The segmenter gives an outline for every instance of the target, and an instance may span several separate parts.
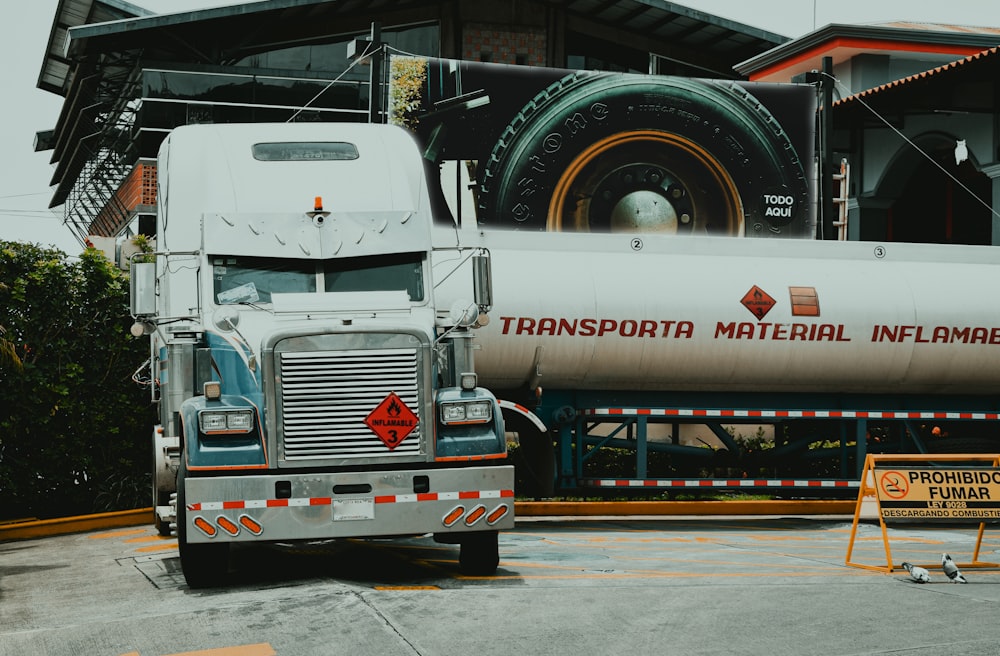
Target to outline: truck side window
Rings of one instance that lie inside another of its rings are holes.
[[[282,260],[271,258],[224,256],[212,257],[215,302],[219,304],[256,303],[270,303],[272,293],[307,293],[316,291],[316,283],[315,262],[304,260]]]
[[[336,292],[393,291],[400,290],[407,291],[410,301],[422,301],[425,295],[422,268],[423,255],[419,253],[408,253],[382,256],[348,258],[326,261],[325,266],[325,292]]]

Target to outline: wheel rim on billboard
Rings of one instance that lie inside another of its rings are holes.
[[[479,192],[479,213],[482,224],[526,230],[562,230],[605,232],[651,232],[773,237],[811,236],[809,186],[801,161],[788,135],[766,107],[743,87],[731,82],[627,74],[583,72],[564,77],[541,92],[514,116],[494,147],[483,174]]]
[[[702,217],[714,217],[718,232],[730,235],[743,235],[743,210],[738,190],[722,164],[697,144],[677,135],[650,130],[639,130],[614,134],[589,146],[565,169],[555,185],[546,220],[547,230],[599,231],[616,232],[705,233],[710,230]],[[690,171],[686,176],[674,171]]]

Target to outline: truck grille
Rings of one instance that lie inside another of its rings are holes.
[[[286,462],[331,458],[355,458],[392,455],[418,454],[420,445],[420,403],[418,393],[418,351],[414,349],[401,349],[281,352],[279,363],[279,393],[282,407],[281,424],[284,438],[283,458]],[[391,452],[363,421],[391,392],[395,392],[418,418],[418,426]]]

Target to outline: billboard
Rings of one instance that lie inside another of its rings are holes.
[[[390,62],[389,121],[413,130],[422,148],[430,179],[442,182],[431,191],[445,220],[474,221],[481,227],[529,231],[640,232],[768,238],[814,238],[816,221],[815,140],[815,90],[810,85],[768,84],[623,73],[560,70],[429,58],[393,57]]]

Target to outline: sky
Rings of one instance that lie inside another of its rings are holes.
[[[6,63],[0,69],[0,88],[4,89],[0,125],[0,240],[29,242],[58,248],[73,256],[81,250],[72,231],[63,222],[62,208],[47,209],[53,192],[49,186],[54,168],[50,162],[51,152],[34,153],[33,146],[35,133],[55,126],[62,104],[63,97],[36,89],[48,39],[58,0],[0,0],[8,15],[16,14],[19,19],[0,22],[0,50]],[[831,23],[876,23],[897,20],[1000,27],[1000,3],[995,0],[951,0],[941,3],[919,0],[671,0],[678,4],[794,38]],[[158,13],[166,13],[242,3],[224,0],[130,0],[134,4]]]

